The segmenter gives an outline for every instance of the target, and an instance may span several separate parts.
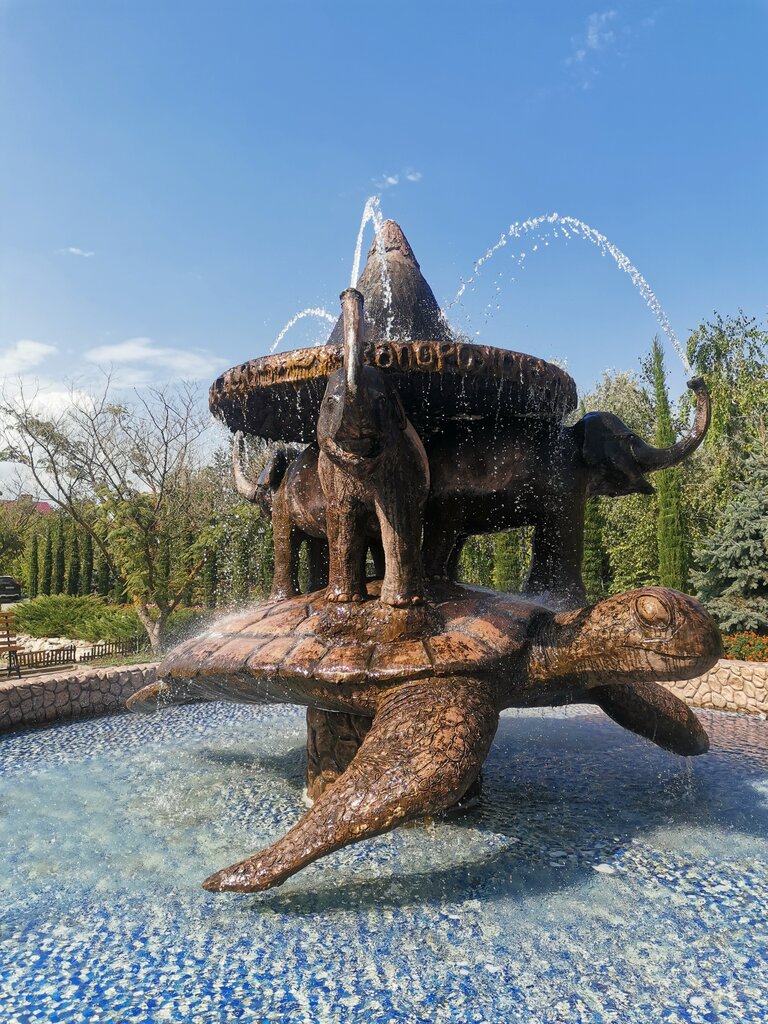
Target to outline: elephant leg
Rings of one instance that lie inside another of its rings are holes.
[[[332,602],[363,601],[367,596],[365,581],[365,557],[367,543],[363,530],[364,519],[367,513],[364,507],[358,503],[329,503],[326,515],[330,555],[329,578],[326,598]]]
[[[354,758],[373,723],[373,718],[346,713],[337,713],[309,707],[307,711],[307,747],[306,782],[307,796],[313,800],[317,799],[346,769]]]
[[[274,549],[274,573],[270,599],[281,599],[292,596],[298,593],[297,577],[298,573],[298,559],[300,540],[289,513],[284,488],[279,488],[274,497],[272,517]]]
[[[569,606],[577,607],[585,603],[586,595],[581,573],[581,566],[583,555],[583,534],[584,510],[582,505],[542,519],[537,524],[534,531],[531,562],[523,593],[533,596],[551,596],[564,602]]]
[[[329,563],[328,542],[322,538],[308,537],[307,546],[309,577],[308,582],[310,593],[324,588],[328,585]]]
[[[462,551],[467,539],[467,536],[458,536],[448,557],[446,565],[446,572],[448,580],[455,583],[458,579],[460,560]]]
[[[275,886],[314,860],[350,844],[386,832],[408,819],[439,813],[463,797],[478,774],[489,749],[498,724],[498,715],[490,688],[470,677],[406,683],[385,695],[371,729],[348,768],[315,802],[305,815],[282,839],[254,856],[214,874],[202,884],[209,891],[260,891]]]
[[[424,581],[421,558],[421,509],[417,501],[405,501],[403,497],[388,493],[379,497],[376,502],[376,512],[379,520],[385,557],[385,570],[381,593],[381,601],[386,604],[401,607],[423,603]]]
[[[452,575],[449,568],[452,553],[458,541],[459,532],[453,524],[427,518],[425,522],[422,555],[425,575],[427,579],[438,580],[448,579],[455,580],[455,571]]]
[[[369,540],[369,548],[374,566],[374,579],[383,579],[386,567],[385,557],[383,545],[380,537],[371,537]]]

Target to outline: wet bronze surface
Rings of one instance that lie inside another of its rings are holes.
[[[417,431],[425,438],[452,423],[477,417],[491,424],[502,424],[520,416],[558,421],[577,407],[576,383],[564,370],[543,360],[519,352],[461,341],[426,341],[395,340],[366,344],[365,362],[390,376]],[[311,443],[314,439],[320,405],[329,375],[342,366],[341,345],[327,345],[270,355],[248,361],[225,372],[211,386],[209,398],[210,410],[234,432],[238,430],[269,439]]]

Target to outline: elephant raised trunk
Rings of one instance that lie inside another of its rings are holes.
[[[664,448],[658,448],[648,445],[638,438],[632,440],[632,451],[638,466],[643,473],[670,468],[678,464],[693,452],[701,443],[708,429],[711,415],[711,404],[708,390],[702,377],[698,377],[688,381],[687,387],[696,395],[697,404],[693,423],[689,432],[672,446]]]
[[[343,347],[347,389],[350,396],[356,396],[363,365],[363,341],[364,337],[363,320],[363,294],[354,288],[347,288],[340,296],[343,318]]]

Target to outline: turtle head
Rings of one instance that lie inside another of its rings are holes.
[[[706,672],[722,654],[720,634],[716,624],[699,602],[690,596],[663,587],[649,587],[621,593],[586,608],[558,613],[542,631],[543,637],[532,652],[540,679],[560,677],[588,687],[610,683],[690,679]]]

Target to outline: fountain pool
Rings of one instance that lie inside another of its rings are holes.
[[[222,898],[198,889],[201,873],[273,841],[303,813],[304,712],[295,708],[210,704],[171,708],[159,716],[122,715],[9,735],[0,750],[1,925],[0,944],[0,1017],[6,1024],[64,1021],[209,1024],[213,1021],[370,1022],[474,1022],[550,1024],[557,1022],[759,1022],[768,1017],[764,972],[768,954],[768,722],[744,716],[702,712],[713,750],[693,763],[666,753],[587,709],[505,712],[484,771],[483,801],[463,817],[402,829],[330,855],[266,894]]]

